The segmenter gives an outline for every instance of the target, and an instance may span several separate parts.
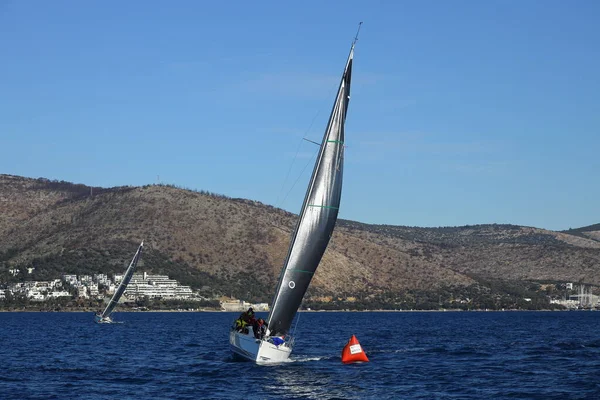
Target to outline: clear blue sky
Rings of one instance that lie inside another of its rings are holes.
[[[252,2],[186,1],[0,1],[0,173],[64,180],[98,186],[139,185],[161,182],[262,201],[298,213],[318,146],[302,141],[302,137],[320,141],[347,53],[359,21],[364,21],[356,51],[351,102],[346,126],[347,152],[340,217],[363,222],[416,226],[450,226],[485,223],[509,223],[559,230],[600,222],[600,4],[596,1],[353,1]]]

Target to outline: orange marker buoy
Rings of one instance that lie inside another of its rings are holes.
[[[342,351],[342,361],[344,364],[360,362],[370,362],[366,354],[363,350],[355,335],[352,335],[348,342],[345,346]]]

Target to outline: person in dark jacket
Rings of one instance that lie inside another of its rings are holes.
[[[252,307],[250,307],[246,312],[241,315],[242,319],[249,325],[253,325],[255,322],[255,317],[254,312]]]
[[[261,339],[265,336],[267,328],[267,323],[261,318],[260,318],[254,323],[253,327],[255,338],[260,339]]]

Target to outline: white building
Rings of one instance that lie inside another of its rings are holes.
[[[248,308],[252,307],[254,311],[269,311],[268,303],[257,303],[253,304],[242,300],[230,300],[228,301],[223,301],[220,303],[221,307],[224,311],[244,311],[248,310]]]
[[[36,300],[42,300],[40,296],[44,297],[48,293],[54,290],[54,288],[61,286],[60,280],[56,280],[48,281],[28,281],[14,284],[10,288],[13,293],[24,295],[28,298]]]
[[[145,272],[142,274],[134,274],[124,294],[126,296],[133,299],[142,297],[174,299],[188,299],[192,297],[193,293],[189,286],[182,286],[175,280],[171,279],[167,276],[163,275],[150,275]]]
[[[553,304],[558,304],[563,306],[569,309],[574,309],[578,307],[579,303],[579,301],[577,300],[551,300],[550,303]]]
[[[102,285],[107,286],[111,283],[107,275],[105,274],[95,274],[94,277],[95,282],[96,282]]]
[[[48,294],[47,298],[69,297],[72,295],[68,292],[66,291],[54,291],[49,293]]]
[[[28,290],[26,294],[27,298],[33,301],[44,301],[46,297],[45,295],[40,292],[36,290]]]
[[[52,281],[33,281],[31,282],[25,282],[31,284],[31,287],[33,287],[37,288],[41,290],[48,290],[54,287],[54,282]]]
[[[76,295],[81,298],[88,298],[88,290],[86,286],[78,286],[77,289],[78,294]]]
[[[88,290],[90,297],[97,297],[99,294],[98,284],[96,283],[92,283],[87,285]]]
[[[193,293],[190,286],[178,286],[176,287],[175,288],[175,296],[179,298],[188,298],[192,297]]]
[[[254,310],[255,311],[269,311],[269,307],[268,303],[256,303],[252,306]]]
[[[63,281],[64,281],[69,284],[74,286],[75,285],[78,283],[77,277],[76,275],[66,274],[62,276]]]
[[[110,283],[107,287],[106,285],[106,293],[110,295],[114,294],[115,290],[116,290],[116,286],[114,284]]]
[[[19,296],[23,296],[33,301],[44,301],[51,297],[71,296],[68,292],[57,289],[62,288],[62,282],[58,279],[48,281],[29,281],[12,284],[6,290],[5,294],[3,289],[0,291],[4,296],[9,293],[11,293]]]
[[[591,292],[587,293],[574,295],[569,296],[569,300],[576,302],[578,306],[585,307],[593,307],[599,303],[599,296],[591,294]]]

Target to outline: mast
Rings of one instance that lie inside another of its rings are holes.
[[[121,282],[102,314],[101,317],[104,318],[108,317],[113,311],[131,279],[138,262],[141,256],[143,248],[143,240],[128,267],[122,281]]]
[[[344,127],[350,96],[350,86],[354,49],[358,36],[358,30],[348,56],[328,123],[321,143],[319,152],[294,232],[292,236],[288,253],[279,280],[268,318],[269,335],[284,335],[288,333],[293,319],[324,253],[332,234],[337,218],[341,196],[343,168],[344,136]]]

